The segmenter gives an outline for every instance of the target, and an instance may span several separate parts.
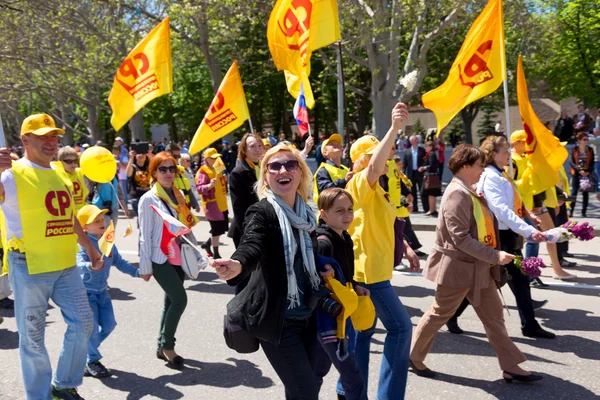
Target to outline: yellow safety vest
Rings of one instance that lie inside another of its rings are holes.
[[[12,167],[13,174],[15,178],[20,212],[23,236],[20,240],[14,237],[9,239],[7,245],[8,249],[18,250],[26,254],[28,270],[30,274],[37,274],[63,270],[72,267],[76,264],[76,236],[74,232],[74,214],[73,185],[65,173],[58,170],[44,170],[31,167],[20,161],[15,161]]]
[[[494,220],[491,212],[488,208],[484,208],[482,204],[483,203],[483,199],[475,194],[459,181],[455,179],[453,181],[466,189],[471,196],[473,204],[473,212],[476,223],[479,242],[487,246],[495,248],[497,245],[497,240],[495,232]]]
[[[329,174],[330,178],[331,178],[332,182],[336,181],[340,179],[344,179],[349,171],[349,169],[345,166],[341,164],[339,168],[333,165],[328,164],[324,162],[320,164],[319,168],[318,168],[313,177],[313,199],[316,204],[318,204],[318,198],[319,192],[316,178],[317,174],[320,169],[325,168]]]
[[[185,198],[187,206],[190,207],[191,203],[190,194],[191,186],[189,181],[185,175],[185,168],[179,165],[177,166],[179,173],[175,179],[173,184],[177,188],[183,191]]]
[[[89,193],[87,186],[85,183],[84,176],[82,169],[78,168],[72,173],[65,171],[61,161],[51,162],[55,169],[63,171],[72,183],[73,185],[73,193],[75,212],[76,213],[86,204],[85,200]]]
[[[389,194],[391,203],[396,207],[396,216],[400,218],[404,218],[408,217],[410,213],[406,207],[401,206],[401,176],[396,164],[394,160],[388,160],[388,171],[386,175],[388,179],[388,194]]]
[[[521,196],[520,192],[515,181],[511,178],[507,172],[503,172],[502,175],[510,182],[513,189],[514,207],[513,211],[521,218],[525,218],[525,214],[523,206],[523,200]]]
[[[215,199],[208,199],[207,200],[205,196],[201,196],[204,210],[206,210],[206,205],[211,202],[217,202],[218,209],[222,212],[228,211],[227,196],[226,179],[222,173],[217,174],[215,170],[205,165],[200,168],[198,174],[204,172],[208,176],[209,180],[211,180],[216,177],[215,194]],[[198,180],[196,177],[196,181]]]
[[[530,210],[533,208],[533,195],[529,194],[522,194],[525,193],[529,193],[531,190],[523,190],[526,189],[521,186],[525,184],[521,179],[524,173],[527,168],[527,160],[526,156],[522,156],[516,153],[512,153],[512,160],[516,162],[518,174],[514,183],[518,189],[522,200],[524,205]]]

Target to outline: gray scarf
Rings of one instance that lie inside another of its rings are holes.
[[[277,215],[282,233],[283,239],[287,275],[288,293],[287,298],[290,302],[289,308],[291,309],[299,306],[299,290],[296,277],[294,270],[294,261],[296,253],[299,247],[301,251],[304,269],[310,280],[313,289],[318,289],[320,282],[320,278],[316,270],[313,248],[310,233],[316,229],[316,219],[312,212],[300,195],[296,194],[295,211],[279,197],[275,195],[269,190],[266,197],[267,201],[272,205]],[[292,228],[298,229],[299,233],[300,243],[296,243]]]

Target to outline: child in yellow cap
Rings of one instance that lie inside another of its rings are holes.
[[[85,372],[85,376],[91,376],[97,378],[102,378],[110,376],[112,372],[100,363],[101,355],[99,351],[99,346],[110,334],[115,329],[116,324],[112,302],[107,292],[107,282],[112,264],[121,271],[135,277],[139,277],[139,270],[123,259],[114,245],[109,257],[104,257],[104,268],[97,270],[93,269],[85,250],[79,245],[79,251],[76,258],[78,267],[85,287],[94,318],[93,330],[89,340]],[[83,229],[87,234],[95,248],[99,250],[99,240],[105,232],[107,227],[104,216],[108,210],[102,210],[94,205],[84,205],[76,215]]]

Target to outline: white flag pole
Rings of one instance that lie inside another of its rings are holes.
[[[503,83],[504,88],[505,106],[506,128],[506,134],[508,143],[510,144],[511,127],[510,124],[510,115],[508,95],[508,77],[507,75],[507,79],[504,80],[504,85]],[[514,177],[513,170],[512,157],[509,163],[509,165],[510,176],[512,180]]]

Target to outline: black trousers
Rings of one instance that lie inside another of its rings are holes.
[[[405,219],[404,217],[405,223],[405,224],[403,232],[406,238],[412,249],[416,251],[422,247],[422,245],[419,241],[412,227],[412,224],[410,220],[410,217],[406,217]]]
[[[555,226],[560,226],[568,222],[568,213],[566,204],[564,204],[560,207],[558,215],[555,215],[554,220],[555,218]],[[557,251],[559,259],[562,260],[569,249],[569,241],[557,243]]]
[[[519,314],[521,321],[521,328],[523,332],[532,332],[540,328],[539,324],[536,320],[531,295],[530,282],[530,278],[523,274],[512,262],[505,266],[509,276],[508,284],[515,297]],[[500,230],[500,238],[501,250],[516,255],[522,256],[521,250],[517,248],[518,234],[508,230]],[[462,314],[469,304],[469,301],[465,298],[451,319],[455,321]]]
[[[428,201],[427,196],[423,196],[423,182],[424,174],[421,172],[413,171],[411,179],[413,185],[411,189],[411,193],[414,198],[413,207],[414,212],[419,212],[417,198],[418,198],[417,193],[421,196],[421,200],[424,212],[429,212],[429,205]]]
[[[573,175],[572,182],[572,196],[576,198],[580,187],[580,180],[581,176],[577,172]],[[589,192],[582,192],[583,198],[582,211],[582,215],[585,216],[587,212],[587,209],[589,201]],[[576,201],[571,202],[571,210],[570,212],[572,216],[575,209]]]
[[[286,400],[318,400],[318,391],[315,374],[316,354],[318,343],[315,318],[313,317],[307,320],[285,319],[279,345],[275,345],[261,340],[261,346],[267,358],[284,385]]]

